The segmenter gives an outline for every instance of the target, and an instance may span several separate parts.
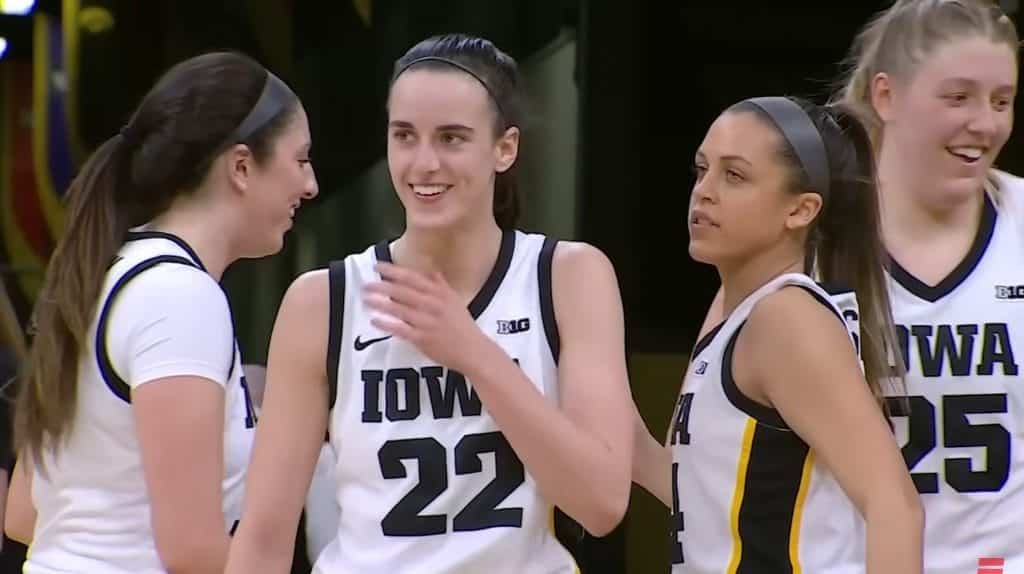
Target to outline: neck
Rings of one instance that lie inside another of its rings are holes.
[[[883,145],[879,155],[878,174],[880,188],[881,218],[883,236],[887,245],[893,243],[928,241],[952,233],[968,233],[973,237],[979,224],[983,203],[983,191],[951,200],[940,197],[931,201],[922,198],[936,197],[932,189],[940,183],[925,177],[919,177],[909,171],[894,151]]]
[[[781,245],[774,249],[740,263],[717,265],[724,295],[723,305],[723,317],[728,317],[744,299],[777,276],[787,273],[802,272],[804,263],[803,249],[794,250],[791,246]]]
[[[485,218],[474,225],[440,230],[409,227],[393,245],[392,254],[395,263],[426,273],[440,271],[448,284],[468,302],[474,297],[488,277],[497,259],[501,245],[502,231],[492,218]]]
[[[233,226],[220,210],[199,200],[199,192],[177,198],[170,208],[152,221],[150,229],[177,235],[193,248],[208,272],[215,280],[219,281],[227,267],[239,257],[239,250],[231,239],[234,235],[231,231]]]

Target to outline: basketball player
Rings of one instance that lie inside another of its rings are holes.
[[[690,256],[717,267],[723,286],[692,355],[667,440],[672,458],[660,447],[638,448],[636,479],[671,506],[673,573],[791,572],[840,573],[921,572],[922,510],[883,413],[880,388],[889,371],[885,352],[895,344],[885,290],[872,157],[867,134],[854,117],[837,108],[826,108],[785,97],[753,98],[732,106],[715,120],[695,156],[696,181],[689,210]],[[854,288],[828,290],[808,277],[815,268],[827,284]],[[669,481],[655,476],[670,463]]]
[[[990,0],[903,0],[879,15],[860,33],[852,53],[853,65],[841,97],[868,119],[877,153],[882,195],[882,227],[885,246],[892,257],[891,298],[906,370],[908,399],[891,398],[892,409],[906,406],[894,427],[926,512],[925,568],[928,573],[1024,572],[1024,388],[1020,372],[1024,339],[1024,181],[992,167],[1011,131],[1018,78],[1018,36],[1012,21]]]
[[[256,62],[234,53],[210,53],[173,66],[152,88],[121,133],[102,144],[85,164],[69,191],[68,227],[51,260],[35,312],[36,333],[17,405],[17,434],[37,516],[33,524],[6,525],[31,543],[25,574],[77,572],[112,574],[173,572],[220,573],[225,567],[230,532],[240,517],[242,488],[256,420],[242,371],[227,300],[218,282],[226,267],[240,257],[261,257],[279,251],[301,199],[314,197],[317,187],[309,161],[310,136],[305,112],[291,89]],[[20,498],[28,499],[29,484],[22,484]]]
[[[623,518],[629,495],[632,436],[621,305],[613,268],[604,255],[589,245],[554,240],[515,230],[516,205],[509,179],[517,155],[522,117],[521,86],[514,61],[487,40],[456,35],[428,39],[411,48],[396,64],[388,100],[388,161],[392,182],[405,209],[405,233],[296,280],[285,297],[274,330],[268,362],[268,387],[245,500],[245,517],[231,549],[228,573],[285,572],[304,495],[327,428],[336,459],[337,501],[341,510],[336,536],[319,556],[313,571],[321,574],[408,573],[570,574],[578,570],[570,553],[552,532],[552,507],[559,507],[594,535],[607,535]]]

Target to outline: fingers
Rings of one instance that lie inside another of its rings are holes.
[[[403,340],[415,343],[416,333],[412,327],[406,323],[379,317],[373,317],[370,321],[373,326],[382,331],[393,335]]]
[[[364,298],[366,305],[372,309],[388,316],[393,317],[400,323],[406,327],[413,329],[429,327],[433,322],[432,316],[422,311],[410,306],[379,296],[370,295]],[[379,319],[389,325],[396,322],[384,319]],[[388,331],[397,334],[394,330],[388,329]]]
[[[413,269],[405,268],[389,263],[376,263],[375,269],[386,282],[402,285],[417,291],[424,293],[431,293],[437,291],[437,284],[433,277],[437,272],[427,275]]]
[[[405,284],[384,282],[368,283],[364,288],[365,295],[381,298],[389,299],[399,304],[415,309],[426,311],[436,310],[437,304],[436,298],[415,289]]]

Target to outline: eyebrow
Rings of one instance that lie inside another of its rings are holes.
[[[975,86],[981,83],[974,79],[963,77],[951,77],[942,81],[942,85],[955,84],[966,84],[971,86]],[[1013,84],[1005,84],[997,87],[994,91],[1005,91],[1016,92],[1017,86]]]
[[[471,133],[475,131],[472,127],[461,124],[451,123],[438,126],[435,131],[458,131]],[[390,128],[405,129],[415,129],[412,123],[401,120],[393,120],[388,123]]]
[[[436,131],[456,131],[469,132],[471,133],[475,131],[472,127],[467,126],[460,124],[445,124],[438,127]]]
[[[731,161],[745,164],[749,166],[753,166],[751,162],[745,158],[739,155],[725,155],[718,157],[719,161],[727,162]],[[702,152],[698,151],[696,154],[696,159],[702,159],[706,160],[706,155]]]

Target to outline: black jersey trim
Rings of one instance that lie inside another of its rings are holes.
[[[890,273],[894,280],[915,296],[923,300],[933,303],[948,295],[967,279],[981,261],[991,241],[995,228],[997,217],[997,211],[988,194],[984,194],[984,201],[981,219],[977,233],[970,249],[962,261],[944,278],[936,286],[929,285],[913,275],[903,267],[890,255],[891,268]]]
[[[326,369],[328,384],[328,411],[332,410],[336,401],[342,332],[344,323],[346,272],[346,265],[345,260],[338,260],[329,262],[328,278],[329,282],[329,322],[328,345]]]
[[[546,338],[556,366],[560,355],[560,338],[554,308],[552,285],[553,263],[553,257],[558,241],[554,239],[545,237],[538,259],[538,272],[540,295],[541,317]]]
[[[724,320],[717,325],[702,337],[700,339],[693,348],[690,358],[691,362],[695,358],[712,342],[715,337],[721,330],[725,323]]]
[[[731,511],[734,541],[730,563],[737,574],[791,573],[802,569],[799,560],[799,542],[803,510],[813,467],[813,457],[807,444],[794,433],[768,427],[748,419],[744,440]]]
[[[208,272],[197,252],[181,237],[168,232],[152,230],[147,230],[143,231],[129,231],[126,236],[126,242],[143,240],[148,239],[162,239],[170,241],[186,252],[196,267],[205,272]],[[228,380],[232,377],[235,366],[235,360],[238,354],[237,341],[234,331],[234,325],[232,322],[232,337],[235,342],[232,348],[232,355],[230,368],[228,374]]]
[[[193,261],[196,266],[205,272],[207,270],[197,253],[185,240],[176,235],[167,232],[159,231],[129,231],[126,237],[126,241],[136,241],[146,239],[164,239],[172,242],[184,250]]]
[[[99,314],[97,322],[95,345],[95,356],[101,376],[109,389],[118,397],[127,403],[131,403],[131,388],[116,372],[110,359],[106,341],[106,330],[110,312],[118,294],[128,282],[143,272],[161,263],[173,263],[196,267],[198,263],[181,256],[165,254],[156,256],[139,262],[120,277],[115,283],[109,292]],[[233,370],[235,359],[235,349],[233,344],[231,363],[229,370],[229,377]]]
[[[468,305],[468,309],[474,320],[478,318],[484,312],[496,293],[509,269],[513,258],[517,233],[513,230],[503,230],[502,235],[500,249],[496,260],[484,284]],[[377,260],[381,262],[393,263],[393,258],[390,249],[390,242],[384,241],[375,244],[374,249]]]
[[[729,401],[738,409],[759,422],[777,429],[789,430],[789,428],[777,410],[756,401],[745,395],[738,387],[735,382],[732,369],[733,355],[735,344],[742,329],[746,324],[745,320],[731,336],[724,350],[721,369],[721,380],[724,392]],[[805,285],[792,285],[800,288],[808,293],[834,315],[846,330],[846,323],[828,299]]]

